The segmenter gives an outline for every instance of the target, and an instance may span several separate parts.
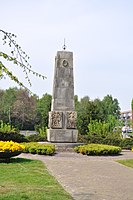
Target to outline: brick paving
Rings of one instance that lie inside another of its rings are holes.
[[[86,156],[72,152],[59,152],[54,156],[45,156],[26,154],[22,154],[18,157],[21,157],[35,159],[42,160],[46,166],[48,170],[58,181],[71,196],[76,200],[133,200],[133,169],[122,165],[116,162],[116,160],[127,159],[133,159],[133,152],[129,151],[122,151],[121,156]]]

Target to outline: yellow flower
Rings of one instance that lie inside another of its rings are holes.
[[[24,145],[22,145],[16,142],[10,141],[0,141],[0,152],[8,152],[23,151],[25,149]]]

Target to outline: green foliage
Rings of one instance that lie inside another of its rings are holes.
[[[16,129],[8,123],[7,124],[5,123],[1,120],[0,123],[0,132],[7,133],[14,132],[15,134],[16,130]]]
[[[115,133],[115,135],[120,135],[121,131],[121,130],[118,125],[119,123],[119,121],[113,116],[109,115],[108,118],[109,119],[105,122],[104,120],[103,122],[95,120],[90,120],[90,122],[88,126],[89,131],[87,132],[89,137],[94,137],[96,136],[104,138],[108,136],[109,135],[113,134],[114,131]]]
[[[45,135],[37,134],[33,134],[35,135],[31,135],[26,137],[29,142],[42,142],[47,140],[47,137],[45,133]]]
[[[3,45],[8,45],[8,46],[10,50],[10,55],[4,52],[0,51],[0,58],[1,56],[0,65],[0,78],[2,78],[6,75],[12,80],[16,82],[20,87],[24,87],[26,90],[30,90],[20,81],[19,81],[18,77],[12,73],[9,69],[9,68],[4,65],[5,62],[4,61],[13,63],[13,64],[18,66],[18,67],[22,68],[23,73],[25,74],[25,78],[28,82],[31,87],[31,82],[28,73],[32,73],[32,74],[42,78],[45,79],[46,77],[36,72],[31,69],[31,66],[28,61],[29,57],[22,49],[17,43],[16,40],[16,35],[15,35],[11,33],[5,32],[4,30],[0,30],[0,33],[3,34]]]
[[[119,147],[106,145],[96,144],[87,144],[89,145],[84,145],[76,147],[73,149],[78,153],[79,153],[87,155],[98,155],[96,156],[101,155],[115,155],[120,153],[121,152],[121,148]]]
[[[48,127],[48,116],[49,112],[51,109],[51,104],[52,96],[46,93],[47,94],[42,95],[44,96],[38,100],[37,105],[37,116],[39,127]]]
[[[28,143],[24,143],[25,149],[25,153],[29,153],[43,155],[53,155],[55,152],[55,145],[51,144],[42,144],[34,142],[30,142]]]
[[[124,139],[120,137],[121,136],[117,133],[111,133],[113,134],[109,134],[105,137],[101,137],[101,136],[97,134],[98,135],[81,135],[79,136],[79,140],[77,141],[82,142],[88,144],[94,143],[97,144],[103,144],[117,146],[121,147],[122,149],[126,149],[131,150],[133,146],[133,138],[124,138]]]
[[[120,109],[118,101],[116,98],[112,99],[114,98],[110,95],[108,95],[104,97],[102,101],[104,114],[104,120],[106,121],[109,115],[112,115],[116,117],[117,119],[120,114]]]
[[[12,139],[12,141],[20,143],[21,142],[27,142],[28,141],[25,137],[25,136],[20,134],[17,132],[7,132],[9,133],[4,132],[0,132],[0,140],[3,141],[11,141]]]
[[[10,88],[4,91],[1,91],[0,96],[0,118],[5,122],[11,124],[19,129],[24,130],[34,130],[34,127],[37,122],[38,122],[37,117],[37,96],[33,95],[30,95],[30,93],[24,89]]]
[[[40,142],[48,140],[47,139],[46,127],[42,127],[36,126],[36,131],[40,133],[39,134],[35,134],[33,135],[27,136],[28,141],[31,142]]]
[[[14,102],[12,107],[11,118],[12,123],[14,123],[19,129],[24,130],[34,130],[34,126],[36,122],[37,114],[36,110],[37,104],[37,97],[29,94],[29,92],[23,89],[19,89],[17,92],[16,98],[15,102]]]
[[[119,104],[117,99],[112,99],[114,98],[110,95],[106,95],[103,100],[98,99],[92,100],[87,96],[82,98],[79,102],[77,96],[75,96],[75,106],[77,113],[77,127],[79,131],[79,133],[83,135],[87,134],[88,130],[88,125],[90,122],[90,120],[96,120],[98,121],[107,123],[109,119],[109,116],[113,116],[113,118],[118,119],[119,119],[120,113],[120,109]]]
[[[131,102],[131,108],[133,113],[133,98]]]
[[[0,124],[0,140],[3,141],[11,141],[11,140],[15,142],[26,142],[27,140],[24,135],[19,134],[19,131],[15,128],[9,124],[4,123],[1,119]]]
[[[121,146],[121,142],[122,140],[119,135],[113,134],[109,134],[111,135],[108,135],[104,138],[98,135],[94,136],[92,135],[87,137],[86,139],[86,143],[91,143],[100,144],[104,144],[116,146]]]
[[[127,149],[131,150],[133,146],[133,138],[125,138],[121,140],[120,145],[123,149]]]
[[[88,126],[89,131],[88,134],[88,135],[92,135],[92,133],[95,137],[95,135],[99,135],[100,137],[104,137],[110,132],[110,128],[109,123],[107,123],[95,120],[90,120],[90,122]]]

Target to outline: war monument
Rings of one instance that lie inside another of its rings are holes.
[[[49,128],[47,131],[47,140],[50,142],[69,143],[73,143],[77,142],[78,132],[76,128],[77,111],[76,113],[75,111],[74,98],[74,86],[73,65],[73,52],[66,51],[65,48],[65,43],[63,47],[64,51],[58,51],[56,56],[55,59],[54,80],[53,81],[53,90],[52,99],[51,112],[49,112]]]

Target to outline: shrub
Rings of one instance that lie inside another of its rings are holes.
[[[120,136],[118,134],[114,133],[111,134],[109,134],[105,137],[101,137],[100,135],[96,134],[97,135],[92,135],[88,136],[88,135],[80,137],[79,139],[81,139],[78,141],[82,142],[92,144],[90,143],[100,144],[104,144],[116,146],[122,146],[120,145],[122,140]]]
[[[34,142],[30,142],[28,143],[24,143],[25,149],[26,150],[23,152],[28,153],[43,155],[53,155],[55,152],[55,145],[51,144],[41,144]]]
[[[123,149],[127,149],[131,150],[133,146],[133,138],[125,138],[121,140],[120,145]]]
[[[42,136],[41,134],[33,134],[35,135],[31,135],[26,137],[29,142],[39,142],[46,141],[46,136]]]
[[[1,120],[0,121],[0,132],[6,133],[15,132],[16,132],[16,129],[8,123],[7,124],[5,123]]]
[[[36,132],[40,133],[38,134],[31,135],[26,137],[27,138],[29,142],[40,142],[48,140],[47,139],[47,132],[46,134],[47,130],[46,132],[47,128],[48,127],[44,127],[36,126],[35,128]]]
[[[121,148],[119,147],[107,145],[97,144],[87,144],[89,145],[84,145],[75,147],[74,149],[77,153],[81,153],[87,155],[115,155],[120,153],[121,152]]]
[[[28,141],[25,137],[25,136],[20,134],[17,132],[11,132],[3,133],[5,132],[0,132],[0,140],[4,141],[8,141],[12,140],[12,141],[20,143],[21,142],[27,142]]]

